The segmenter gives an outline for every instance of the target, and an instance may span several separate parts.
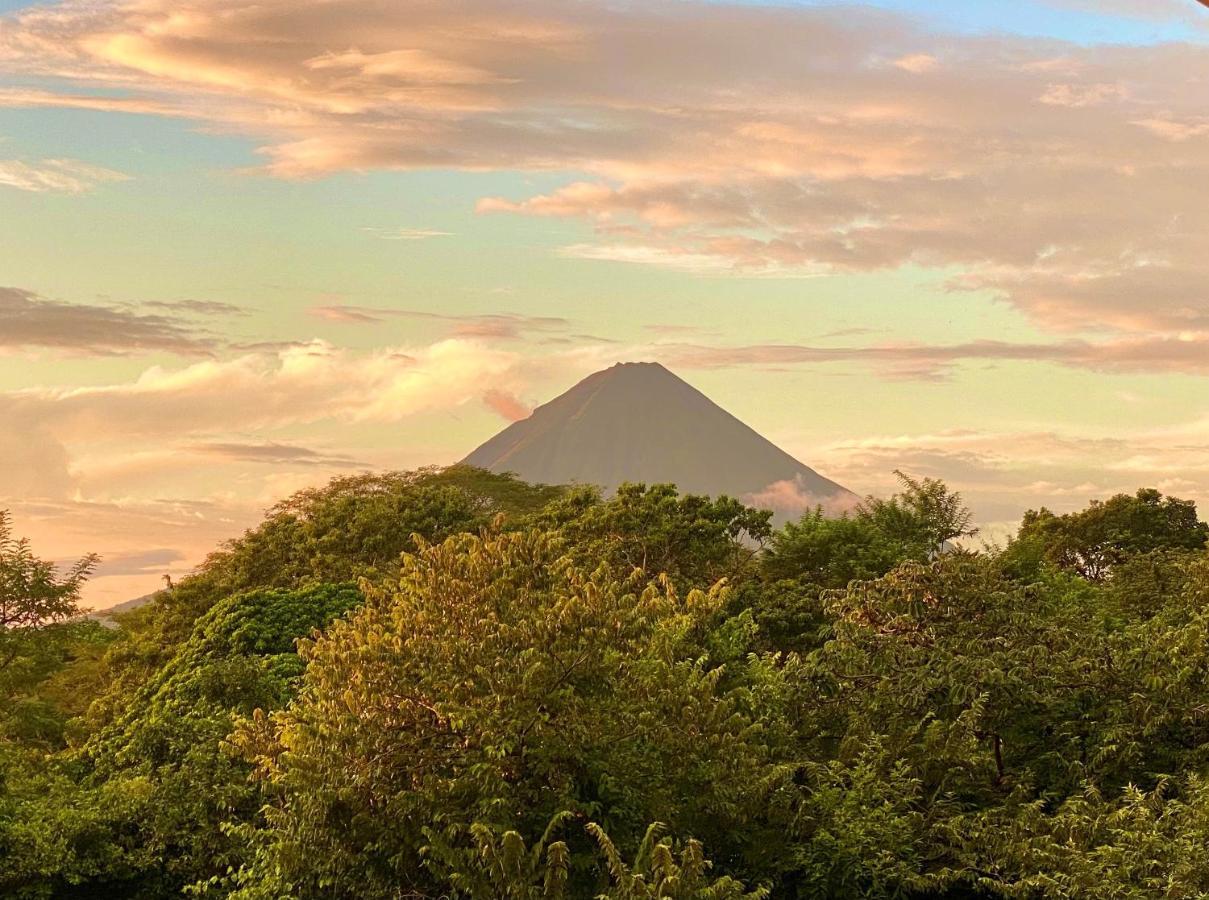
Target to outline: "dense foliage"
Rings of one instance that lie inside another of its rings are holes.
[[[72,615],[92,559],[60,577],[0,520],[0,608],[36,611],[0,632],[0,897],[487,898],[1021,897],[1209,897],[1209,577],[1208,531],[1191,503],[1146,489],[1063,515],[1030,511],[1007,548],[959,546],[975,532],[960,498],[937,481],[902,476],[902,491],[834,519],[815,511],[775,531],[767,515],[728,498],[683,497],[670,486],[627,485],[610,498],[459,468],[346,478],[286,500],[187,579],[107,629]]]

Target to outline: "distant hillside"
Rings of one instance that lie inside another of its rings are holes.
[[[654,363],[622,363],[592,375],[480,446],[463,462],[498,472],[513,472],[528,482],[597,484],[609,492],[625,481],[677,484],[683,493],[726,494],[791,517],[819,503],[832,512],[852,507],[859,500],[854,494],[790,456],[664,367]]]
[[[91,610],[86,617],[99,621],[103,624],[116,624],[113,617],[122,613],[134,610],[152,601],[160,591],[156,591],[149,594],[118,603],[114,606],[101,610]]]

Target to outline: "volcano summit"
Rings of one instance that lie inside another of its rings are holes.
[[[834,513],[856,505],[856,495],[790,456],[658,363],[621,363],[592,375],[479,446],[463,462],[497,472],[512,472],[530,483],[592,483],[610,492],[623,482],[675,483],[683,493],[726,495],[775,511],[779,517],[794,517],[817,504]]]

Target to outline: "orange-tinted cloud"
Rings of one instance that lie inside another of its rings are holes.
[[[234,441],[218,441],[197,444],[188,448],[192,451],[226,460],[272,465],[305,466],[320,466],[342,468],[359,466],[357,460],[343,454],[321,452],[307,447],[273,441],[262,442]]]
[[[0,70],[56,77],[71,90],[11,91],[0,103],[101,106],[188,116],[260,139],[268,171],[283,177],[314,177],[341,170],[437,168],[574,172],[563,187],[537,196],[483,198],[480,210],[582,218],[599,226],[598,240],[567,249],[570,255],[715,274],[871,271],[913,266],[955,271],[952,288],[990,293],[1051,329],[1177,332],[1201,328],[1209,307],[1209,206],[1198,201],[1209,169],[1209,140],[1202,100],[1209,77],[1209,48],[1195,44],[1088,48],[1051,41],[928,34],[906,19],[868,8],[774,8],[691,2],[618,5],[541,2],[334,0],[320,4],[278,0],[117,0],[32,8],[14,15],[0,36]],[[1118,13],[1144,15],[1154,4],[1114,0]],[[1082,0],[1051,1],[1098,9]]]
[[[109,441],[219,434],[331,420],[350,422],[392,422],[427,411],[448,409],[480,397],[483,383],[495,382],[506,388],[521,360],[515,354],[466,339],[449,339],[421,348],[385,348],[368,353],[354,353],[319,341],[269,354],[249,354],[222,360],[210,360],[175,369],[151,367],[134,381],[87,387],[0,392],[0,416],[15,429],[35,423],[65,442],[98,441],[100,435]]]
[[[489,389],[483,395],[483,401],[494,411],[507,421],[512,422],[527,418],[533,409],[510,392],[498,389]]]
[[[756,508],[770,510],[788,519],[795,519],[816,509],[821,509],[827,515],[837,516],[852,512],[859,506],[860,500],[856,495],[848,494],[821,496],[812,493],[804,486],[802,476],[798,475],[793,479],[774,482],[758,491],[739,498],[745,503]]]

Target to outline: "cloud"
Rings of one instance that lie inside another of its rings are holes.
[[[1179,337],[1149,336],[1098,341],[1074,340],[1046,343],[1033,343],[981,340],[952,344],[895,343],[842,347],[799,344],[774,344],[719,346],[679,343],[660,344],[653,348],[669,365],[691,368],[721,368],[737,366],[773,366],[832,363],[869,364],[888,377],[921,380],[943,380],[961,363],[1039,362],[1109,373],[1165,372],[1209,376],[1209,335],[1197,333]]]
[[[451,332],[454,337],[516,339],[530,332],[555,332],[564,330],[571,325],[569,320],[561,317],[524,315],[509,313],[498,313],[458,315],[406,309],[370,307],[340,304],[313,306],[309,311],[312,316],[329,321],[350,324],[366,324],[379,323],[390,318],[417,319],[449,324]]]
[[[372,308],[337,304],[335,305],[322,305],[311,308],[308,312],[314,317],[333,322],[353,324],[372,323],[378,323],[394,313],[389,310],[383,310]]]
[[[952,273],[950,289],[995,296],[1046,329],[1178,332],[1209,316],[1209,206],[1197,201],[1209,170],[1209,139],[1199,86],[1209,83],[1209,50],[1199,43],[1088,47],[1046,39],[928,33],[917,22],[869,7],[727,5],[722,3],[579,4],[336,0],[315,4],[278,0],[102,0],[25,9],[9,16],[0,42],[0,69],[27,78],[53,78],[63,91],[10,89],[0,104],[79,106],[189,116],[213,129],[258,139],[268,173],[303,179],[341,171],[426,169],[545,172],[556,187],[536,193],[481,198],[481,212],[575,218],[595,225],[597,236],[562,250],[568,256],[666,267],[708,276],[822,274],[928,268]],[[1113,14],[1198,21],[1191,3],[1113,0]],[[399,240],[435,237],[431,228],[374,231]],[[1089,0],[1050,0],[1100,13],[1105,5]]]
[[[360,229],[380,239],[409,241],[424,240],[436,237],[453,236],[452,232],[430,229],[408,228],[403,227],[391,228],[384,228],[367,226]]]
[[[1076,108],[1095,106],[1127,98],[1128,94],[1123,85],[1110,83],[1090,84],[1063,84],[1050,84],[1039,98],[1041,103],[1057,106]]]
[[[355,467],[360,465],[353,457],[337,454],[327,454],[305,447],[275,442],[210,442],[192,445],[188,449],[198,453],[233,461],[262,464],[340,467]]]
[[[554,369],[575,368],[574,357],[533,359],[478,339],[448,338],[431,344],[352,352],[320,342],[172,366],[150,366],[136,377],[77,387],[47,387],[0,391],[0,497],[44,555],[67,559],[95,549],[109,562],[88,587],[87,602],[103,607],[150,592],[165,570],[179,578],[218,544],[257,522],[266,506],[335,472],[435,462],[449,449],[427,446],[422,427],[390,439],[396,422],[455,417],[462,406],[476,410],[488,385],[498,400],[522,396]],[[366,447],[367,461],[330,448],[355,441]],[[142,556],[148,547],[164,552],[153,559]]]
[[[133,381],[100,386],[34,389],[0,394],[0,416],[17,431],[35,422],[65,442],[108,440],[236,432],[329,420],[349,422],[393,422],[421,412],[447,409],[480,397],[484,383],[494,383],[507,390],[516,379],[520,357],[469,339],[448,339],[422,348],[388,348],[357,354],[320,341],[268,354],[251,354],[224,360],[209,360],[181,368],[150,367]]]
[[[84,605],[103,608],[147,594],[162,586],[162,575],[169,572],[175,579],[183,576],[221,542],[236,536],[260,519],[264,504],[186,500],[136,501],[125,497],[119,502],[102,502],[73,499],[45,500],[14,500],[10,505],[19,533],[30,538],[41,557],[74,561],[87,552],[97,552],[102,558],[100,568],[85,587]]]
[[[756,508],[770,510],[786,518],[795,519],[808,512],[821,508],[825,514],[835,516],[851,512],[860,504],[860,498],[852,494],[820,496],[810,492],[799,475],[793,479],[773,482],[761,490],[741,497],[743,502]]]
[[[52,433],[35,421],[17,427],[11,422],[0,428],[0,509],[15,499],[48,498],[65,498],[75,489],[75,480],[70,471],[70,462],[66,448]]]
[[[1159,137],[1174,142],[1181,142],[1209,135],[1209,119],[1198,117],[1187,118],[1179,120],[1160,115],[1156,117],[1135,120],[1134,124],[1147,130]]]
[[[1174,433],[1167,429],[1115,429],[1111,436],[1039,429],[1003,430],[956,429],[934,433],[875,434],[844,439],[812,448],[812,462],[852,488],[884,497],[898,488],[891,471],[899,469],[915,475],[940,478],[962,494],[974,510],[985,537],[1001,541],[1015,529],[1024,510],[1042,504],[1059,513],[1074,510],[1117,493],[1131,493],[1144,484],[1197,501],[1203,514],[1209,505],[1209,422],[1186,423]]]
[[[894,61],[894,66],[905,71],[915,74],[922,74],[936,70],[940,65],[940,60],[931,54],[923,53],[905,55]]]
[[[44,298],[30,291],[11,287],[0,287],[0,350],[26,350],[38,348],[85,354],[110,355],[156,352],[166,352],[183,355],[209,355],[219,345],[214,338],[173,316],[154,314],[140,314],[121,307],[65,303]]]
[[[532,411],[532,407],[519,399],[512,393],[498,389],[490,389],[483,394],[483,401],[494,411],[507,421],[512,422],[528,418]]]
[[[461,406],[477,407],[488,384],[499,402],[522,395],[557,369],[582,367],[573,356],[529,358],[476,339],[450,338],[431,344],[355,352],[318,342],[171,367],[153,366],[134,378],[84,387],[31,388],[0,393],[0,496],[44,555],[71,559],[86,551],[98,551],[109,563],[88,586],[86,602],[103,607],[154,591],[164,570],[179,578],[223,540],[233,538],[260,519],[264,508],[339,471],[433,463],[449,450],[427,447],[421,427],[391,441],[392,424],[425,416],[456,417]],[[360,441],[373,434],[368,462],[328,448],[336,442]],[[148,547],[166,551],[153,559],[142,556]]]
[[[171,103],[162,103],[143,98],[84,94],[61,91],[56,91],[9,88],[0,88],[0,108],[54,108],[79,109],[109,112],[120,112],[171,117],[189,115],[183,106]],[[20,57],[22,51],[17,49],[13,55]]]
[[[223,317],[234,316],[244,316],[249,313],[249,309],[220,301],[186,299],[175,301],[150,301],[142,305],[152,308],[168,310],[174,313],[181,313],[190,315]]]
[[[178,549],[168,548],[157,548],[149,550],[129,553],[119,553],[104,559],[95,572],[95,577],[102,578],[137,575],[151,575],[160,576],[170,569],[176,569],[185,559],[185,554]]]
[[[30,192],[46,192],[76,194],[88,193],[100,184],[128,180],[129,176],[116,171],[70,159],[48,159],[33,163],[9,159],[0,161],[0,185]]]

